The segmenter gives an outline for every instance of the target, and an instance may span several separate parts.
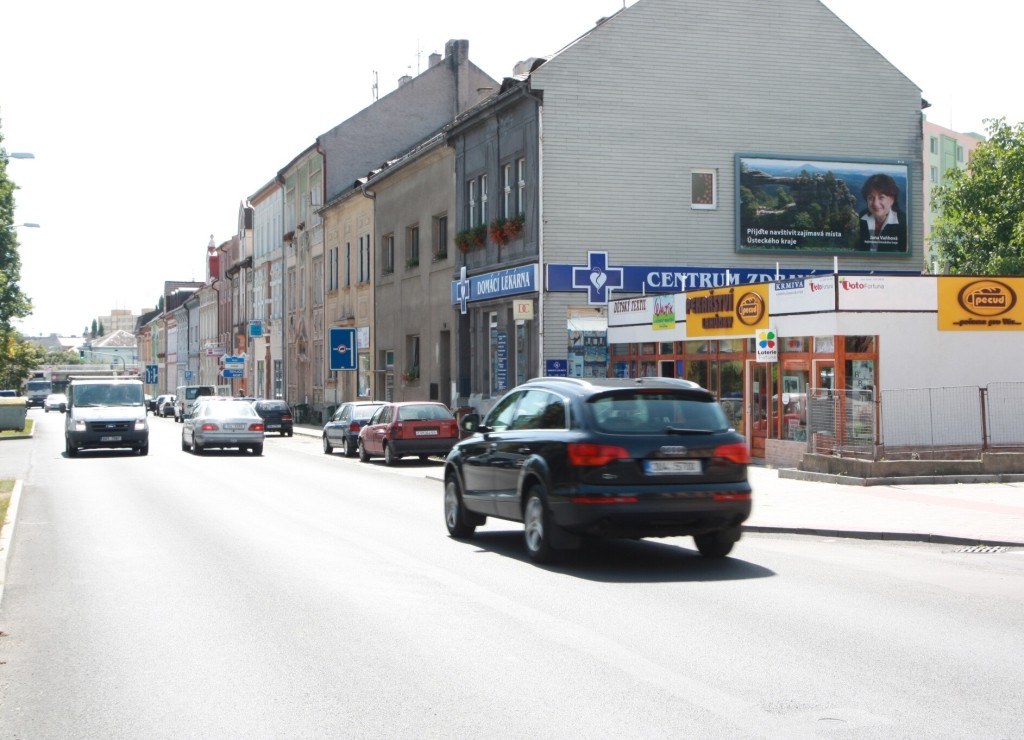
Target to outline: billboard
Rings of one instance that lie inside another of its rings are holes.
[[[909,165],[893,160],[840,160],[747,155],[737,155],[737,252],[871,253],[904,256],[909,255]]]

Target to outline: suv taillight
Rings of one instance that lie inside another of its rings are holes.
[[[722,458],[730,462],[738,464],[750,464],[751,459],[748,446],[744,442],[740,442],[718,446],[714,451],[713,458]]]
[[[625,448],[617,446],[582,443],[571,443],[567,446],[570,464],[582,467],[597,467],[605,465],[617,459],[627,459],[631,456]]]

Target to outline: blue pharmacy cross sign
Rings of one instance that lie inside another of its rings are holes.
[[[593,305],[607,305],[609,292],[613,289],[621,289],[624,285],[623,267],[608,267],[608,252],[589,251],[588,256],[588,264],[584,266],[572,266],[572,286],[577,289],[584,288],[588,290],[588,304]]]
[[[356,330],[352,328],[340,328],[336,327],[329,330],[330,352],[330,371],[349,370],[355,370],[357,366],[356,359]]]
[[[145,383],[150,385],[158,383],[158,377],[159,365],[145,365]]]
[[[457,298],[460,308],[460,313],[463,315],[467,314],[469,297],[470,297],[470,282],[467,276],[467,269],[463,265],[460,270],[460,277],[456,285],[457,289]]]

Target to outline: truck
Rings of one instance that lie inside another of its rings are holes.
[[[45,400],[53,391],[52,384],[50,380],[41,377],[37,377],[26,380],[26,402],[29,407],[34,406],[43,407]]]

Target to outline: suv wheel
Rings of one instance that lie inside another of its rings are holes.
[[[78,450],[76,446],[72,443],[71,443],[70,439],[66,438],[66,453],[68,457],[74,457],[78,455]]]
[[[555,557],[555,551],[552,547],[550,539],[553,525],[543,497],[543,489],[541,485],[536,484],[529,489],[524,510],[524,538],[527,551],[529,556],[534,562],[541,563],[551,562]]]
[[[712,558],[722,558],[728,555],[731,551],[740,534],[739,528],[733,528],[701,535],[695,535],[694,540],[699,552],[703,557]]]
[[[463,505],[459,483],[455,475],[450,475],[445,483],[444,506],[444,512],[447,529],[452,537],[458,539],[469,538],[474,534],[476,527],[465,522]]]

